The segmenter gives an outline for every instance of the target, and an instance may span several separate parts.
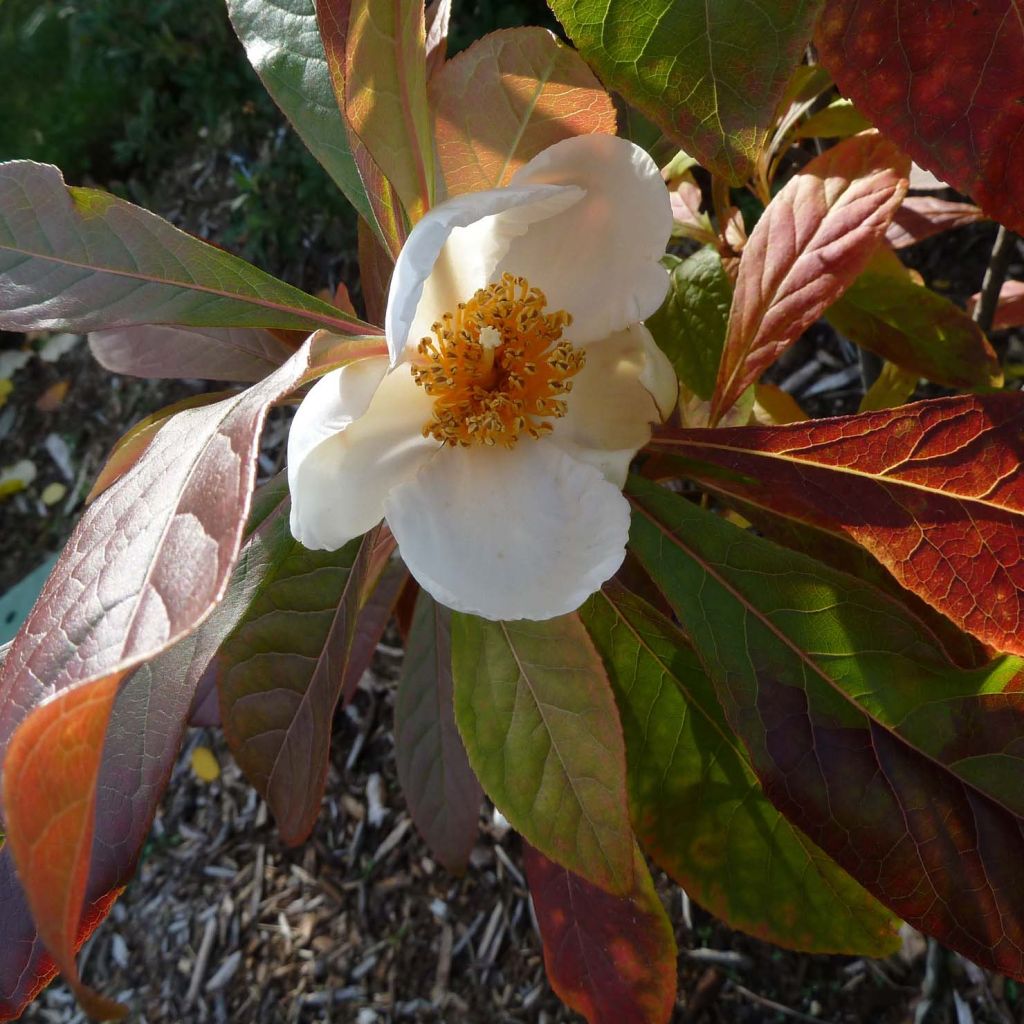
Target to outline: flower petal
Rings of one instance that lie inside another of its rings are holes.
[[[574,343],[586,346],[650,315],[660,306],[668,290],[668,273],[660,264],[673,224],[669,193],[654,161],[639,146],[613,136],[594,134],[567,139],[546,149],[514,174],[510,188],[532,185],[577,185],[586,191],[584,199],[563,212],[532,225],[527,233],[513,240],[497,270],[524,276],[545,292],[550,308],[569,311],[575,320],[566,335]]]
[[[488,284],[511,239],[524,233],[533,222],[562,211],[582,199],[581,189],[572,186],[539,184],[490,190],[457,196],[433,208],[413,227],[397,260],[390,287],[385,324],[392,365],[398,362],[408,342],[415,344],[430,333],[430,327],[445,312],[453,312],[457,303],[469,299],[476,290]],[[500,215],[502,232],[493,231],[496,215]]]
[[[672,409],[678,387],[674,370],[645,327],[637,324],[624,331],[618,332],[587,349],[585,366],[573,379],[573,389],[566,399],[567,416],[554,422],[551,440],[579,459],[595,466],[611,481],[620,487],[624,484],[630,462],[638,450],[650,440],[652,423],[661,422]]]
[[[387,373],[387,357],[360,360],[326,375],[315,384],[298,409],[288,438],[288,475],[291,498],[291,532],[306,548],[334,550],[373,527],[383,516],[384,498],[389,490],[410,475],[439,447],[436,441],[422,437],[422,427],[431,417],[432,401],[414,382],[407,366]]]
[[[412,576],[439,602],[457,610],[499,620],[551,618],[574,610],[616,572],[623,560],[629,527],[629,506],[618,488],[606,481],[598,470],[577,460],[547,440],[527,440],[512,448],[447,448],[439,452],[413,476],[391,491],[385,500],[385,516]]]

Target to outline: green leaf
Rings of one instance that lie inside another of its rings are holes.
[[[670,290],[662,307],[645,322],[659,346],[672,362],[680,381],[701,399],[708,401],[712,396],[725,340],[732,297],[732,287],[719,255],[714,249],[706,246],[672,268]]]
[[[903,269],[896,257],[892,257],[900,272],[878,271],[872,266],[857,278],[842,297],[826,311],[826,318],[840,332],[858,344],[902,368],[934,382],[956,388],[999,386],[1002,382],[1002,372],[998,357],[981,329],[968,314],[944,297],[914,282]]]
[[[462,613],[452,618],[452,654],[456,718],[472,766],[489,797],[518,831],[547,857],[607,891],[623,895],[632,889],[634,840],[629,821],[625,787],[625,752],[614,699],[603,665],[579,619],[571,615],[543,621],[493,622]]]
[[[58,168],[26,161],[0,164],[0,327],[11,330],[49,329],[80,332],[145,323],[214,327],[326,328],[346,334],[373,333],[373,329],[334,307],[268,275],[240,259],[179,230],[156,215],[94,188],[67,188]]]
[[[738,186],[748,179],[772,125],[774,113],[810,38],[820,0],[618,0],[548,0],[568,34],[607,86],[620,92],[710,170]]]
[[[454,714],[449,610],[438,604],[424,591],[419,591],[395,701],[395,748],[397,773],[414,822],[442,866],[457,875],[464,872],[478,833],[482,790],[470,766],[464,746],[458,732]]]
[[[1024,803],[1019,796],[1019,759],[1009,740],[1024,731],[1020,659],[1004,657],[981,669],[954,669],[918,621],[897,602],[860,581],[736,527],[680,497],[639,479],[627,485],[636,508],[630,544],[672,605],[715,686],[729,722],[745,744],[754,769],[772,803],[895,914],[987,968],[1022,978],[1018,939],[1024,930],[1024,882],[1018,868],[1024,852]]]
[[[786,820],[764,795],[742,746],[725,719],[713,685],[682,633],[658,612],[614,582],[586,602],[580,614],[605,662],[615,691],[626,742],[630,807],[636,834],[650,856],[700,904],[732,926],[776,944],[812,951],[882,956],[898,948],[898,921],[832,860]]]
[[[304,841],[318,816],[327,770],[333,714],[341,693],[375,531],[333,552],[308,550],[292,537],[287,517],[282,516],[254,540],[259,554],[270,562],[244,616],[219,650],[215,668],[224,730],[236,760],[274,812],[284,842],[293,845]],[[266,546],[269,556],[258,550]]]
[[[306,146],[326,170],[361,216],[371,223],[377,223],[350,146],[346,126],[336,103],[325,52],[318,28],[314,0],[227,0],[228,13],[249,59],[267,90],[293,125]]]
[[[871,124],[856,108],[851,101],[839,97],[823,109],[812,114],[798,126],[794,134],[796,138],[846,138],[871,128]]]

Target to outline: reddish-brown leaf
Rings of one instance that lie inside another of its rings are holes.
[[[130,674],[118,691],[106,730],[99,776],[91,861],[77,945],[81,944],[103,918],[133,871],[180,746],[195,687],[219,644],[244,609],[251,575],[264,569],[248,560],[245,568],[237,567],[227,596],[198,629]],[[37,934],[22,885],[16,876],[9,849],[0,853],[0,1020],[14,1019],[58,970]]]
[[[198,378],[234,381],[259,381],[294,354],[294,349],[269,331],[255,328],[196,328],[154,324],[94,332],[89,337],[89,347],[100,365],[115,373],[154,378]]]
[[[492,32],[446,63],[431,82],[430,94],[435,113],[438,154],[448,192],[453,195],[504,186],[519,167],[547,147],[566,138],[596,132],[615,134],[617,117],[613,103],[583,59],[544,28],[526,27]]]
[[[765,508],[847,536],[866,548],[904,585],[969,633],[1000,650],[1024,655],[1024,555],[1024,475],[1020,471],[1024,397],[1018,392],[936,399],[890,410],[771,428],[747,427],[713,430],[679,430],[658,438],[653,447],[708,464],[706,474],[695,461],[689,471],[713,487]]]
[[[948,230],[986,219],[982,210],[976,206],[960,202],[945,200],[930,196],[908,196],[897,210],[886,232],[886,240],[894,249],[904,248]]]
[[[662,1024],[670,1019],[675,1001],[677,952],[672,928],[639,850],[635,849],[634,888],[623,897],[612,896],[567,869],[557,865],[524,841],[524,862],[543,944],[546,972],[553,989],[569,1007],[585,1016],[589,1024]]]
[[[464,872],[479,830],[479,815],[483,791],[472,770],[455,722],[451,662],[450,611],[437,603],[424,591],[420,591],[406,650],[395,705],[395,740],[397,773],[414,822],[442,866],[456,874]]]
[[[166,424],[141,460],[87,509],[0,670],[0,750],[3,754],[3,799],[9,846],[40,934],[55,962],[80,992],[83,1003],[107,1014],[114,1006],[82,988],[75,974],[74,956],[90,864],[102,743],[119,687],[131,669],[161,652],[200,624],[223,594],[236,558],[250,502],[260,428],[269,405],[292,388],[309,365],[307,346],[258,386],[215,405],[185,411]]]
[[[876,133],[867,133],[845,140],[812,161],[775,196],[754,229],[740,259],[726,341],[712,405],[712,419],[718,419],[758,377],[863,271],[907,190],[908,162],[893,145]]]
[[[1024,160],[1024,13],[1021,0],[987,0],[978,3],[959,0],[892,0],[876,3],[859,0],[828,0],[817,27],[816,42],[821,59],[841,89],[871,121],[910,154],[915,161],[972,198],[988,213],[1014,230],[1024,230],[1024,177],[1019,173]]]
[[[394,256],[384,248],[365,220],[359,219],[357,229],[358,258],[360,273],[360,279],[366,310],[367,319],[374,325],[382,325],[384,321],[391,278],[394,267]]]
[[[184,410],[205,406],[225,400],[226,392],[207,392],[187,398],[160,409],[136,423],[118,440],[96,478],[86,500],[86,504],[90,504],[138,462],[162,428],[171,417]]]
[[[992,330],[1002,330],[1024,325],[1024,281],[1014,281],[1005,281],[1001,289],[992,325]],[[973,313],[980,299],[979,293],[970,298],[968,305],[968,312]]]
[[[293,538],[284,518],[264,538],[274,564],[255,591],[241,620],[220,648],[214,662],[224,731],[236,760],[274,813],[283,842],[293,846],[307,838],[319,812],[328,769],[331,722],[341,695],[369,561],[376,541],[376,530],[336,551],[310,551]]]

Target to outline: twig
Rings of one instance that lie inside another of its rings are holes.
[[[1002,286],[1006,279],[1010,257],[1018,236],[1000,224],[990,256],[983,281],[979,301],[973,315],[975,322],[987,333],[991,330]]]
[[[811,1016],[786,1006],[752,991],[739,984],[732,982],[731,989],[750,1001],[784,1015],[810,1024],[823,1024],[821,1018]]]

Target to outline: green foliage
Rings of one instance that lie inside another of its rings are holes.
[[[0,155],[58,163],[74,178],[87,173],[100,177],[135,167],[151,172],[193,143],[196,132],[213,131],[223,117],[250,109],[252,114],[270,112],[269,101],[238,48],[220,0],[106,0],[102,3],[76,3],[71,0],[10,0],[0,8],[0,95],[4,96],[5,116],[0,124]]]

